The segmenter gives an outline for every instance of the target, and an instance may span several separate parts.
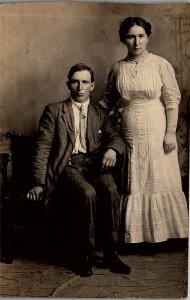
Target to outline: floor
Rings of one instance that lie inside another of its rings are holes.
[[[71,261],[72,253],[65,247],[65,253],[67,253],[64,258],[57,254],[57,249],[50,249],[42,240],[35,242],[31,239],[27,241],[19,241],[15,247],[15,258],[12,264],[0,263],[0,295],[4,297],[48,297],[71,298],[151,298],[187,298],[188,278],[187,268],[188,256],[188,248],[187,241],[183,241],[183,246],[180,242],[169,246],[164,244],[148,247],[144,244],[140,245],[134,245],[130,247],[121,247],[119,256],[125,262],[131,266],[132,270],[131,275],[114,274],[107,270],[102,268],[101,255],[101,250],[96,250],[93,257],[94,261],[93,268],[93,276],[86,278],[82,278],[73,272]]]

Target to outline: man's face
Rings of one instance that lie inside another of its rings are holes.
[[[91,75],[89,71],[87,70],[81,70],[83,71],[78,71],[73,74],[70,80],[67,84],[70,91],[71,96],[73,100],[81,103],[85,102],[88,100],[91,93],[94,90],[95,84],[94,82],[91,82]]]

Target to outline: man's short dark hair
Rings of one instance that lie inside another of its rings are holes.
[[[76,72],[85,70],[89,71],[89,72],[91,75],[91,82],[94,82],[94,73],[91,67],[88,66],[82,63],[79,63],[71,67],[70,71],[69,72],[67,77],[70,82],[72,75]]]

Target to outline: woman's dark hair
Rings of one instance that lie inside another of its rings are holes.
[[[91,75],[91,82],[94,82],[94,73],[92,69],[88,66],[82,63],[79,63],[71,67],[70,71],[69,72],[67,77],[70,82],[72,75],[76,72],[85,70],[89,71],[89,72]]]
[[[132,26],[137,25],[143,27],[148,37],[150,36],[151,32],[151,24],[143,19],[144,18],[136,17],[128,17],[123,21],[121,22],[119,31],[120,41],[125,44],[126,36],[131,27],[134,27]]]

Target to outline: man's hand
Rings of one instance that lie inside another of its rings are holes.
[[[102,164],[102,170],[108,170],[106,169],[111,168],[115,166],[116,162],[116,158],[117,154],[115,150],[111,149],[108,149],[104,154]]]
[[[176,134],[174,133],[166,133],[165,137],[164,138],[163,144],[164,148],[164,153],[167,154],[176,148]]]
[[[27,199],[34,201],[42,200],[43,192],[43,187],[41,186],[37,186],[35,187],[30,190],[29,191],[27,194]]]

